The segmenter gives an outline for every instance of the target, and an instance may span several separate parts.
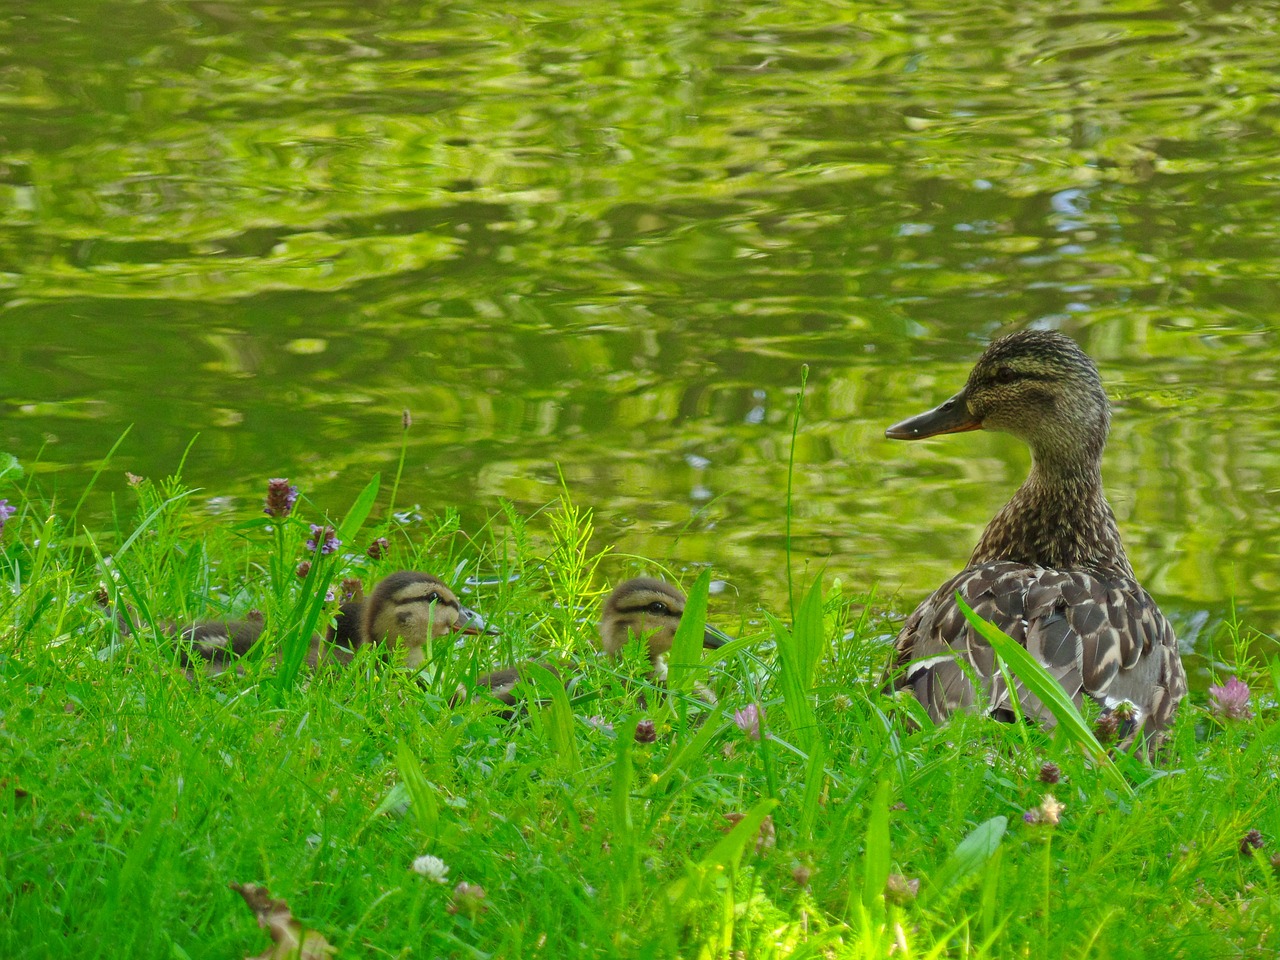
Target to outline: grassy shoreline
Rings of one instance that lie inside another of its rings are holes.
[[[901,720],[905,706],[870,683],[885,658],[878,613],[836,587],[796,590],[797,610],[673,677],[669,696],[646,692],[647,660],[636,646],[616,665],[596,657],[594,615],[606,584],[590,544],[590,516],[565,499],[546,513],[463,534],[454,516],[372,522],[376,483],[333,525],[344,544],[331,556],[304,547],[316,512],[305,501],[289,520],[217,524],[193,516],[179,482],[137,482],[132,516],[97,534],[76,530],[73,510],[13,496],[18,512],[3,531],[5,593],[0,668],[0,952],[5,957],[223,957],[259,954],[270,942],[230,883],[263,883],[343,956],[548,957],[1032,957],[1271,956],[1280,948],[1278,881],[1268,858],[1280,850],[1275,678],[1241,662],[1256,717],[1231,721],[1186,701],[1157,770],[1120,756],[1131,797],[1063,739],[967,716],[912,732]],[[361,655],[349,669],[311,676],[255,661],[244,674],[191,684],[153,625],[163,617],[203,617],[261,609],[284,661],[334,609],[324,596],[347,576],[371,583],[396,568],[435,572],[454,584],[475,580],[465,599],[502,630],[493,642],[439,650],[424,679]],[[529,656],[574,659],[581,676],[569,693],[509,724],[480,701],[449,709],[456,683]],[[126,637],[100,595],[137,615],[137,631]],[[443,882],[413,869],[428,854],[448,868]],[[754,705],[764,715],[758,740],[744,712]],[[378,560],[364,551],[379,536],[389,544]],[[695,679],[715,691],[716,705],[692,690]],[[457,893],[458,882],[482,886],[484,897]]]

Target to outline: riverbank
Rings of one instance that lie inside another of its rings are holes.
[[[649,686],[644,652],[633,645],[617,664],[597,656],[594,620],[605,584],[590,543],[590,515],[566,500],[532,519],[507,514],[503,526],[462,532],[453,514],[395,517],[374,482],[343,517],[325,518],[304,498],[276,516],[218,525],[187,511],[182,485],[137,479],[111,530],[79,530],[72,508],[16,498],[3,532],[6,595],[0,651],[0,955],[15,957],[223,957],[259,954],[271,943],[231,884],[262,883],[341,956],[574,957],[1087,957],[1262,956],[1280,946],[1276,869],[1280,816],[1276,789],[1275,673],[1256,663],[1232,664],[1253,694],[1235,710],[1188,699],[1155,769],[1122,754],[1109,769],[1063,738],[971,717],[912,731],[903,705],[877,689],[891,626],[845,584],[796,584],[796,609],[754,636],[721,621],[739,640],[670,677],[665,697]],[[214,680],[188,681],[158,621],[262,612],[276,650],[324,625],[352,577],[366,588],[394,569],[430,570],[446,579],[499,633],[438,647],[416,676],[363,653],[347,670],[292,675],[265,656]],[[479,696],[451,709],[455,689],[485,670],[534,657],[573,663],[578,678],[566,692],[551,676],[536,681],[546,704],[509,723]],[[707,578],[687,576],[688,620],[696,629]]]

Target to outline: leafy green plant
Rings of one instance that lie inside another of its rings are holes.
[[[546,559],[546,574],[554,601],[554,616],[548,621],[556,651],[566,654],[574,649],[578,632],[576,621],[580,611],[585,604],[599,595],[599,589],[594,584],[596,570],[608,549],[593,552],[590,545],[594,534],[591,511],[577,507],[570,498],[566,489],[561,495],[557,507],[550,515],[552,549]]]
[[[826,647],[823,600],[820,580],[815,580],[797,611],[794,627],[790,630],[775,617],[767,615],[776,640],[779,657],[779,677],[785,709],[793,731],[802,749],[808,752],[814,749],[818,729],[813,704],[813,687],[817,667]]]

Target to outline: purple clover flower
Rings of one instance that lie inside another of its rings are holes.
[[[761,737],[761,723],[764,718],[764,710],[758,704],[752,703],[741,709],[733,711],[733,719],[738,728],[750,739],[758,741]]]
[[[298,487],[290,484],[287,478],[273,478],[268,481],[268,489],[263,512],[274,519],[282,519],[290,515],[298,495]]]
[[[7,499],[0,499],[0,533],[2,533],[6,522],[17,512],[17,508],[9,503]]]
[[[314,552],[318,549],[321,554],[328,555],[337,551],[342,544],[333,527],[325,525],[310,524],[311,537],[306,543],[307,549]]]
[[[446,909],[449,914],[461,914],[474,921],[481,914],[487,911],[488,907],[485,902],[486,892],[480,884],[472,884],[462,881],[455,887],[451,901]]]
[[[1208,687],[1210,712],[1221,719],[1231,721],[1249,720],[1254,715],[1249,708],[1250,688],[1236,677],[1232,677],[1224,685]]]

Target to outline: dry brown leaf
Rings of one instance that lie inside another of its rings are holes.
[[[292,914],[286,902],[281,899],[273,899],[267,887],[252,883],[246,884],[230,883],[229,887],[241,895],[249,907],[255,914],[260,927],[267,930],[274,944],[272,948],[247,960],[327,960],[337,952],[318,931],[304,930],[302,925]]]

